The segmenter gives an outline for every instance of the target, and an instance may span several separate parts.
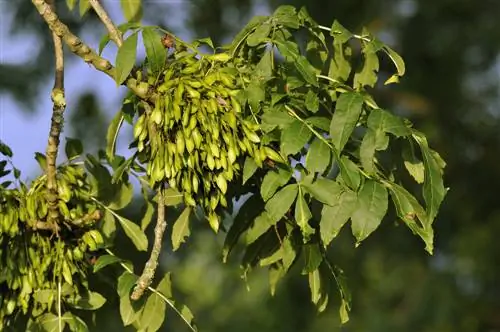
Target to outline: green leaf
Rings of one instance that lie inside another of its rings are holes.
[[[83,17],[88,11],[91,7],[89,1],[87,0],[80,0],[79,5],[79,9],[80,17]]]
[[[84,321],[79,317],[74,315],[67,311],[67,312],[64,313],[63,317],[68,318],[69,318],[67,322],[68,325],[71,331],[76,332],[87,332],[89,331],[88,327]]]
[[[308,118],[307,117],[306,122],[309,124],[326,132],[328,132],[330,128],[330,123],[331,119],[327,118],[327,117],[313,116]]]
[[[326,247],[339,233],[341,229],[351,216],[356,208],[357,198],[356,194],[352,191],[348,190],[341,193],[340,197],[335,202],[332,206],[324,205],[322,211],[320,225],[320,233],[323,244]]]
[[[0,153],[5,156],[11,158],[13,157],[13,153],[9,146],[0,141]]]
[[[211,38],[210,37],[206,37],[204,38],[200,38],[195,40],[192,44],[197,46],[201,44],[203,44],[208,45],[211,49],[215,49],[215,47]]]
[[[411,132],[410,128],[404,123],[403,119],[384,110],[380,109],[373,109],[370,113],[367,122],[368,127],[377,131],[381,131],[392,134],[397,137],[410,136]]]
[[[356,247],[373,232],[380,224],[387,211],[388,205],[388,196],[386,188],[377,182],[370,180],[366,180],[358,195],[357,207],[351,217],[352,223],[352,232],[355,237],[357,242]]]
[[[301,151],[311,138],[312,134],[307,125],[298,120],[294,120],[291,124],[282,131],[281,136],[281,150],[285,156],[292,155],[296,154]]]
[[[318,81],[316,75],[316,71],[313,65],[308,61],[306,57],[300,55],[293,63],[298,72],[299,72],[306,82],[314,86],[318,86]]]
[[[303,191],[301,186],[299,186],[298,194],[296,203],[295,208],[295,219],[297,223],[301,230],[301,232],[305,240],[309,240],[310,236],[314,234],[314,229],[309,225],[308,221],[312,218],[312,214],[304,197]]]
[[[341,186],[336,182],[332,180],[321,177],[318,177],[315,181],[309,184],[302,183],[303,186],[315,199],[324,204],[333,205],[337,202],[342,191]]]
[[[270,23],[263,23],[254,30],[248,37],[246,41],[248,46],[256,46],[267,41],[269,33],[271,32],[272,26]]]
[[[360,148],[360,160],[363,167],[370,174],[375,172],[375,152],[378,150],[383,150],[387,149],[389,141],[388,136],[384,132],[380,131],[376,131],[370,128],[369,127],[363,138]]]
[[[265,90],[263,86],[259,83],[257,82],[252,82],[245,90],[248,98],[248,102],[253,112],[258,112],[258,111],[260,107],[260,103],[264,100],[265,100]]]
[[[364,58],[363,65],[360,70],[354,76],[354,88],[362,88],[366,86],[374,87],[376,83],[378,78],[377,73],[379,69],[379,60],[376,54],[371,52],[364,53]]]
[[[322,268],[319,267],[313,271],[309,273],[309,284],[311,295],[311,300],[316,306],[318,312],[323,312],[326,308],[328,303],[329,293],[329,280],[328,276],[324,273]]]
[[[105,267],[122,261],[121,259],[115,256],[111,255],[101,255],[94,264],[93,267],[93,272],[95,273]]]
[[[236,244],[242,233],[250,226],[252,222],[258,215],[262,209],[264,203],[258,194],[254,194],[247,199],[242,205],[234,218],[234,221],[229,230],[227,234],[225,239],[223,248],[222,253],[223,262],[226,262],[229,254],[233,248]]]
[[[319,100],[318,96],[313,90],[309,90],[306,95],[305,104],[307,109],[312,112],[314,113],[318,111],[319,107]]]
[[[300,26],[298,17],[296,12],[296,8],[294,6],[288,5],[282,5],[276,9],[272,16],[275,18],[276,22],[277,23],[289,28],[298,29]]]
[[[66,136],[65,152],[68,160],[71,160],[79,156],[83,153],[83,147],[82,142],[78,139],[74,139]]]
[[[304,268],[303,266],[302,274],[310,273],[317,269],[323,260],[323,257],[319,246],[316,242],[312,244],[307,244],[303,246]]]
[[[113,198],[109,201],[108,208],[115,210],[119,210],[125,208],[131,201],[133,197],[133,187],[131,183],[125,182],[121,182],[117,184],[118,188]]]
[[[140,251],[147,251],[148,244],[148,240],[145,234],[138,225],[131,221],[119,215],[115,214],[116,219],[118,220],[122,228],[127,236],[132,241],[136,248]]]
[[[141,229],[144,230],[148,227],[152,220],[155,210],[155,209],[152,203],[148,201],[146,201],[141,210],[141,213],[143,217],[141,219]]]
[[[130,291],[138,278],[137,276],[131,273],[127,272],[123,272],[118,279],[117,286],[117,292],[119,297],[127,297],[130,295]]]
[[[292,172],[286,169],[280,168],[276,168],[278,169],[273,169],[268,171],[264,177],[260,189],[261,196],[265,202],[272,197],[278,188],[282,187],[290,180],[292,176]]]
[[[403,76],[405,73],[405,64],[402,58],[399,54],[389,47],[384,45],[383,49],[395,65],[397,72],[397,76]]]
[[[325,144],[321,139],[315,138],[309,148],[307,153],[305,162],[307,170],[313,173],[316,172],[323,174],[326,170],[330,163],[331,159],[331,153],[330,149],[327,144]]]
[[[253,158],[249,157],[246,157],[244,164],[243,170],[242,183],[243,184],[244,184],[251,178],[258,168],[258,166],[255,162]]]
[[[116,224],[115,219],[113,215],[110,211],[106,210],[105,210],[104,214],[104,218],[100,221],[99,226],[99,230],[103,236],[105,241],[105,245],[110,247],[113,243],[116,231]]]
[[[267,20],[268,20],[268,16],[254,16],[240,32],[236,35],[231,43],[230,51],[233,55],[247,37],[256,27],[260,25]]]
[[[120,0],[121,7],[125,18],[128,21],[132,21],[137,22],[141,20],[142,16],[142,0]]]
[[[47,164],[46,157],[45,155],[39,152],[35,152],[35,158],[39,165],[41,169],[45,172],[46,172],[47,168]]]
[[[420,147],[425,168],[424,175],[423,194],[426,205],[427,215],[427,219],[426,226],[431,226],[438,212],[439,207],[444,199],[447,191],[444,187],[441,172],[441,168],[428,146],[426,138],[421,134],[415,131],[413,135],[414,139],[416,140]]]
[[[117,28],[123,35],[127,30],[135,28],[139,28],[140,26],[138,23],[134,22],[129,22],[118,25]],[[102,36],[100,41],[99,43],[98,54],[101,55],[104,49],[110,41],[110,37],[109,33]]]
[[[424,173],[425,171],[423,162],[416,157],[415,154],[413,145],[411,141],[409,141],[409,145],[405,144],[403,148],[402,155],[404,161],[404,165],[410,175],[414,178],[417,183],[422,184],[424,181]]]
[[[160,35],[152,28],[144,28],[142,31],[143,42],[146,50],[146,55],[148,60],[148,64],[154,76],[157,76],[161,72],[165,65],[166,59],[167,54],[163,45],[161,39]]]
[[[338,44],[343,44],[353,37],[353,34],[350,32],[336,20],[335,20],[332,25],[330,33],[334,38],[334,42]]]
[[[137,48],[137,42],[138,36],[136,32],[125,39],[122,45],[118,50],[116,59],[115,76],[115,80],[118,85],[122,84],[128,77],[134,66],[135,65]]]
[[[123,112],[120,110],[115,116],[108,127],[106,139],[106,154],[109,161],[113,160],[115,155],[117,138],[118,138],[119,131],[123,123],[124,117]]]
[[[119,307],[120,313],[124,326],[127,326],[133,323],[137,318],[139,312],[132,305],[130,298],[130,291],[134,285],[137,280],[137,276],[133,274],[128,272],[124,272],[118,279],[117,288],[117,292],[120,299],[120,303]]]
[[[267,50],[269,51],[266,51],[257,65],[254,70],[254,74],[258,79],[263,81],[267,81],[272,78],[273,72],[273,53],[271,50]]]
[[[268,111],[263,114],[261,120],[262,118],[262,123],[267,125],[271,127],[273,130],[276,126],[281,129],[285,128],[292,124],[295,121],[294,118],[284,111],[272,110],[273,111]]]
[[[337,101],[335,111],[332,118],[330,126],[330,134],[333,143],[339,154],[340,154],[352,133],[357,123],[362,110],[364,101],[362,96],[358,93],[354,92],[346,92],[348,93],[341,94]]]
[[[76,1],[78,0],[66,0],[66,3],[69,10],[72,11],[74,8],[76,4]]]
[[[352,52],[350,48],[341,44],[334,43],[333,48],[333,56],[331,60],[328,75],[331,78],[345,82],[349,77],[352,69],[351,64],[349,60]]]
[[[124,296],[120,297],[119,309],[122,320],[124,326],[127,326],[131,324],[136,321],[139,316],[140,312],[140,311],[135,309],[131,302],[130,296],[126,295],[128,296]]]
[[[156,288],[159,292],[167,298],[172,298],[172,293],[171,276],[170,272],[167,272],[162,279],[158,284]]]
[[[73,307],[77,309],[84,310],[96,310],[100,308],[105,304],[106,300],[102,295],[96,292],[93,292],[89,291],[85,296],[77,296],[74,302],[72,303],[68,303]]]
[[[59,317],[56,315],[51,313],[47,313],[37,318],[37,324],[42,328],[41,331],[48,332],[55,332],[60,331],[59,325],[60,326],[61,326],[63,331],[65,329],[66,325],[66,324],[70,319],[66,317]]]
[[[164,202],[166,206],[175,206],[181,204],[183,201],[183,194],[182,194],[178,191],[177,190],[172,188],[169,188],[165,190],[164,195]]]
[[[186,238],[190,236],[190,232],[189,225],[191,209],[190,207],[186,207],[174,224],[172,231],[171,239],[172,241],[173,251],[175,251],[179,248],[182,243],[184,243]]]
[[[153,332],[158,331],[161,327],[165,318],[166,304],[161,297],[154,293],[152,293],[147,299],[143,308],[140,313],[138,318],[137,318],[140,329],[144,329]]]
[[[286,275],[286,271],[285,270],[281,264],[273,264],[273,265],[269,267],[269,281],[271,297],[272,296],[276,295],[275,294],[277,283]]]
[[[346,156],[342,156],[339,163],[340,173],[341,177],[345,184],[351,188],[352,190],[357,191],[361,182],[361,178],[360,171],[357,165]]]
[[[277,48],[280,54],[284,57],[287,62],[292,62],[296,60],[300,55],[300,51],[298,46],[295,42],[288,40],[282,38],[278,35],[276,39],[273,41]]]
[[[268,212],[264,211],[260,215],[256,217],[252,225],[246,232],[245,240],[246,246],[256,241],[257,239],[268,231],[268,229],[276,224],[277,220],[271,220],[269,216]]]
[[[273,222],[281,219],[290,208],[293,203],[294,202],[298,192],[298,184],[290,184],[285,187],[278,192],[266,203],[265,208],[268,213],[270,218]]]

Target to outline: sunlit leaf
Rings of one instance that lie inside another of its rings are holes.
[[[145,47],[148,64],[152,71],[153,75],[157,76],[161,71],[164,68],[167,54],[163,45],[161,39],[160,35],[152,28],[144,28],[142,31],[143,42]]]
[[[255,163],[254,159],[250,157],[246,157],[243,169],[242,184],[245,184],[252,176],[256,171],[258,169],[258,165]]]
[[[171,239],[172,241],[172,250],[175,251],[179,248],[182,243],[184,243],[186,238],[190,236],[190,230],[189,225],[191,209],[190,207],[186,207],[184,210],[175,222],[172,231]]]
[[[144,306],[139,315],[137,319],[139,325],[141,329],[145,329],[152,332],[158,331],[161,327],[165,318],[166,304],[161,297],[154,293],[151,293],[147,299]]]
[[[338,152],[341,152],[352,133],[361,113],[364,101],[362,96],[355,92],[349,92],[341,95],[337,101],[335,111],[331,121],[330,130],[330,135],[333,143]]]
[[[303,187],[317,200],[323,204],[334,205],[337,200],[342,192],[341,186],[335,181],[318,176],[316,180],[309,184],[305,183],[302,183]]]
[[[312,214],[306,201],[304,195],[303,191],[301,186],[299,186],[299,190],[295,207],[295,214],[294,214],[297,224],[301,230],[303,236],[306,241],[314,233],[314,229],[309,225],[309,221],[312,217]]]
[[[111,255],[101,255],[94,264],[93,267],[93,271],[94,273],[109,265],[111,265],[122,261],[121,259],[115,256]]]
[[[296,11],[295,7],[290,5],[283,5],[278,7],[272,15],[276,20],[277,24],[282,24],[283,26],[292,28],[296,29],[299,28],[299,20]]]
[[[341,229],[351,216],[356,208],[357,198],[356,194],[351,191],[343,191],[333,205],[324,205],[322,211],[320,225],[320,233],[323,244],[326,247],[339,233]]]
[[[308,150],[306,157],[306,168],[311,172],[318,172],[321,174],[325,172],[330,163],[331,159],[331,151],[327,144],[321,140],[316,137],[312,142]]]
[[[303,123],[298,120],[294,120],[291,124],[282,131],[281,138],[281,150],[285,156],[293,155],[301,151],[311,138],[312,134],[310,130],[307,125]]]
[[[121,7],[125,18],[128,21],[132,21],[137,22],[141,20],[142,16],[142,0],[120,0]]]
[[[265,211],[255,218],[251,227],[247,230],[245,238],[245,243],[248,245],[252,243],[265,233],[266,233],[268,229],[276,224],[277,220],[271,220],[268,213]]]
[[[117,113],[110,124],[107,131],[106,142],[106,154],[109,161],[113,160],[115,154],[117,138],[122,124],[123,124],[124,116],[121,110],[117,112]]]
[[[372,180],[366,180],[359,192],[356,208],[351,217],[352,223],[352,232],[356,239],[357,245],[371,234],[380,224],[387,211],[388,205],[388,196],[386,188],[377,182]]]
[[[249,46],[256,46],[267,41],[267,38],[270,32],[271,32],[272,26],[270,23],[264,23],[256,28],[248,37],[246,41]]]
[[[124,40],[122,46],[118,50],[116,59],[115,70],[115,75],[114,77],[117,84],[118,85],[122,84],[127,78],[132,70],[136,60],[137,45],[137,41],[138,37],[137,33],[134,33]]]
[[[265,208],[268,213],[270,218],[273,222],[278,221],[285,215],[295,200],[298,192],[298,184],[290,184],[285,187],[278,192],[266,203]]]
[[[285,185],[289,181],[292,176],[292,174],[289,170],[281,168],[276,169],[268,171],[264,177],[260,189],[261,196],[265,202],[266,201],[273,196],[277,189]]]
[[[115,215],[116,219],[117,219],[128,238],[132,241],[136,248],[140,251],[147,251],[148,244],[148,240],[144,232],[138,225],[131,221],[119,215]]]
[[[369,52],[371,53],[364,53],[363,64],[361,68],[354,76],[354,88],[361,88],[365,86],[374,87],[376,83],[378,78],[377,74],[379,69],[379,60],[376,53]]]
[[[360,171],[357,165],[351,160],[346,156],[342,156],[339,163],[340,172],[342,180],[353,190],[357,191],[361,182],[361,178]]]

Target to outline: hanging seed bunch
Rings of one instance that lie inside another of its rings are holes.
[[[101,218],[101,213],[88,198],[92,191],[82,167],[70,165],[58,169],[58,202],[60,222],[51,228],[46,220],[49,213],[46,198],[46,186],[45,175],[35,180],[29,190],[22,184],[19,189],[10,189],[0,188],[0,328],[1,331],[18,312],[26,314],[29,310],[38,315],[51,309],[57,298],[56,291],[59,280],[70,286],[82,284],[86,279],[86,272],[89,265],[85,254],[97,250],[104,242],[102,235],[95,227],[96,221]],[[46,297],[43,301],[32,301],[36,291],[47,290]],[[66,296],[78,294],[79,290],[74,286],[74,292],[66,292]]]
[[[198,57],[193,53],[183,51],[174,54],[162,76],[161,81],[157,88],[158,97],[154,106],[141,113],[134,127],[134,137],[137,141],[138,151],[147,155],[144,159],[149,161],[147,167],[147,173],[153,186],[165,183],[183,192],[185,204],[192,206],[200,205],[204,208],[211,227],[217,232],[219,221],[216,210],[218,206],[227,207],[227,202],[225,196],[229,183],[238,176],[242,168],[243,156],[251,156],[259,166],[265,159],[282,160],[278,153],[269,147],[261,144],[259,136],[259,125],[251,115],[250,109],[239,101],[244,85],[251,80],[241,74],[226,53]]]

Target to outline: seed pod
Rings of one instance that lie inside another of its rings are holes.
[[[176,144],[177,152],[180,156],[181,155],[184,153],[185,145],[184,137],[182,133],[183,132],[179,130],[176,134]]]
[[[175,121],[179,121],[181,119],[182,113],[181,108],[179,104],[179,103],[174,102],[173,107],[173,112]]]
[[[222,173],[218,173],[220,174],[216,177],[216,183],[220,190],[225,194],[227,190],[227,182],[225,178]]]
[[[210,213],[207,217],[207,218],[209,222],[210,227],[217,233],[219,228],[219,217],[214,213]]]
[[[237,113],[241,113],[241,106],[237,99],[235,97],[231,96],[231,102],[232,110]]]
[[[186,85],[186,90],[188,93],[189,97],[193,99],[197,99],[201,98],[200,92],[199,92],[191,87],[192,86]]]
[[[145,129],[145,125],[144,127],[145,121],[145,114],[142,114],[138,119],[135,125],[134,126],[133,135],[134,133],[134,138],[138,138]]]
[[[196,174],[192,174],[191,181],[192,179],[192,189],[193,193],[197,193],[199,188],[199,183],[198,176]]]

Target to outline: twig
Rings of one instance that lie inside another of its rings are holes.
[[[99,0],[89,0],[89,2],[92,7],[107,29],[109,33],[110,39],[120,48],[122,44],[122,36],[121,32],[117,29],[105,10],[100,4]]]
[[[153,247],[151,252],[150,257],[145,266],[142,274],[139,278],[137,282],[136,286],[131,296],[131,300],[138,300],[142,296],[144,292],[150,285],[154,276],[156,269],[158,265],[158,259],[161,251],[164,232],[166,228],[165,213],[165,205],[163,193],[163,189],[161,187],[158,191],[158,196],[157,219],[156,226],[154,231],[155,235]]]
[[[52,32],[55,58],[55,75],[54,86],[52,90],[51,96],[53,103],[53,107],[50,130],[46,152],[47,164],[47,196],[48,210],[47,221],[49,225],[56,225],[59,219],[58,196],[57,180],[56,175],[57,171],[56,166],[56,162],[60,140],[60,135],[64,120],[63,115],[66,105],[64,90],[64,58],[62,40],[56,33]],[[54,0],[49,0],[49,7],[55,12]],[[57,235],[58,228],[54,226],[53,229]]]
[[[175,306],[175,302],[166,297],[166,296],[156,289],[150,286],[146,288],[152,292],[156,294],[170,306],[172,310],[174,310],[179,316],[193,332],[197,331],[196,330],[196,329],[190,321],[190,320],[186,318],[185,314],[184,314]],[[130,267],[122,261],[119,264],[124,270],[133,275],[135,275],[135,274],[132,269],[128,268]],[[105,250],[108,254],[112,256],[117,257],[110,249],[105,249]]]
[[[32,0],[33,3],[42,17],[46,22],[50,29],[65,42],[72,52],[79,56],[86,62],[92,65],[96,69],[106,74],[112,78],[115,78],[115,69],[109,61],[101,57],[87,45],[78,37],[72,33],[66,25],[62,23],[57,15],[50,7],[45,0]],[[139,88],[138,83],[134,78],[130,77],[123,83],[128,87],[140,98],[154,101],[155,96],[149,96],[147,91]]]

